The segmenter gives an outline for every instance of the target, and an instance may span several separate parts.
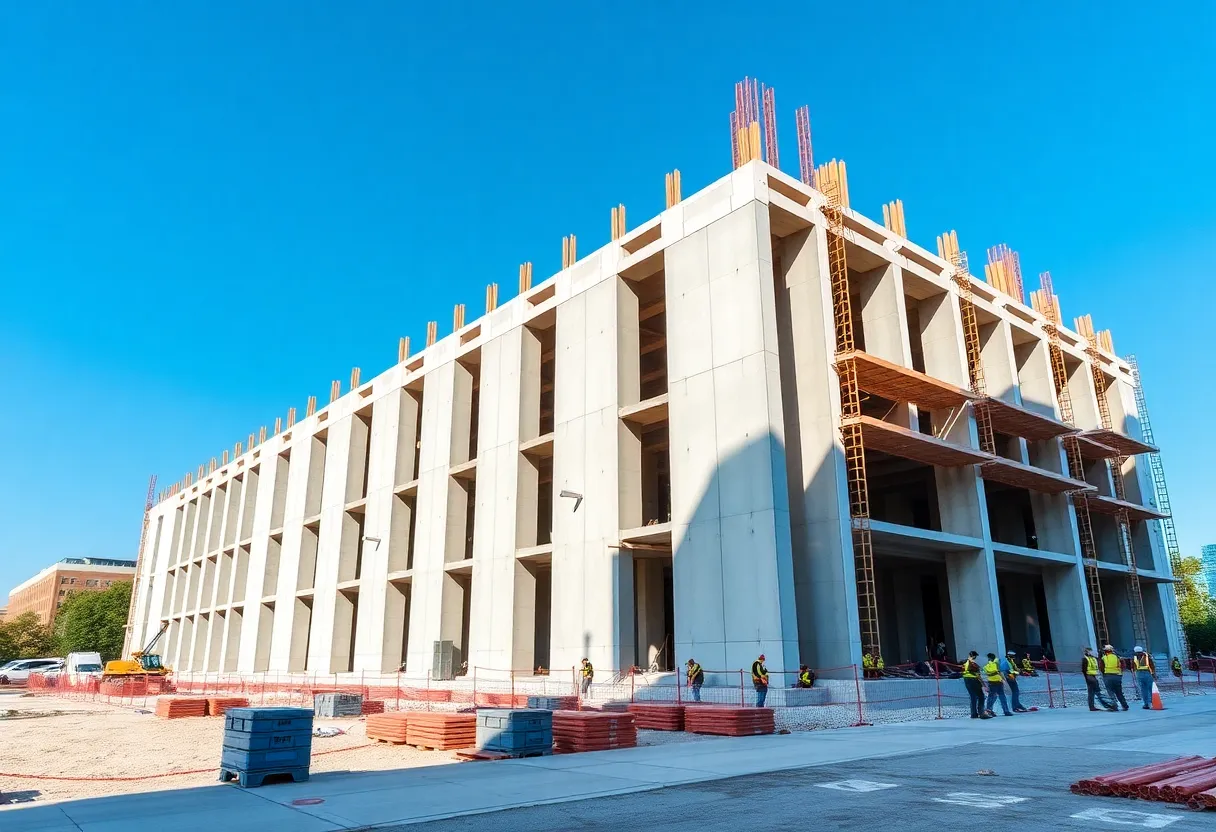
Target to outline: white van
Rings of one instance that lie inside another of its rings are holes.
[[[64,671],[74,683],[86,678],[102,678],[103,664],[99,652],[74,652],[67,655]]]

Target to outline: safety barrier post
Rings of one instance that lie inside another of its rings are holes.
[[[744,698],[744,681],[743,670],[739,669],[739,706],[743,708],[745,703]]]
[[[475,709],[477,706],[477,667],[473,666],[471,669],[472,677],[472,704]]]
[[[674,679],[676,691],[676,702],[678,706],[682,701],[681,693],[682,694],[679,678],[681,671],[679,664],[677,662],[674,672]]]
[[[1050,673],[1045,670],[1044,674],[1046,681],[1048,692],[1048,708],[1055,709],[1054,696],[1050,677]]]
[[[944,719],[942,709],[942,697],[940,671],[940,664],[935,660],[933,664],[935,677],[935,683],[937,698],[937,720]]]
[[[1058,669],[1059,665],[1057,663],[1057,673],[1060,684],[1062,705],[1063,708],[1067,708],[1066,691],[1066,684],[1063,676],[1063,672]]]
[[[428,711],[432,710],[431,695],[430,696],[431,684],[432,670],[428,668],[426,683],[426,692],[427,709]]]
[[[852,667],[855,679],[855,688],[857,700],[858,720],[852,727],[861,727],[869,725],[865,720],[863,710],[862,697],[860,683],[860,674],[859,676],[857,665],[853,663]]]

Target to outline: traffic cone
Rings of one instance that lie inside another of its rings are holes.
[[[1151,710],[1164,710],[1163,702],[1155,679],[1152,684],[1152,697]]]

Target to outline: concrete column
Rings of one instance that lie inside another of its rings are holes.
[[[553,603],[551,663],[555,673],[565,672],[585,656],[604,671],[632,665],[633,619],[632,560],[627,551],[615,547],[619,540],[618,485],[618,439],[619,421],[617,327],[617,292],[629,292],[618,277],[610,277],[561,303],[557,309],[555,379],[555,437],[554,446]],[[564,490],[582,495],[581,500],[557,496]]]
[[[429,370],[424,377],[424,388],[417,502],[416,540],[414,547],[410,633],[406,672],[423,674],[431,668],[434,642],[440,640],[441,613],[445,579],[444,568],[448,517],[448,498],[455,364],[450,355],[447,360]]]
[[[403,606],[390,609],[389,600],[397,601],[400,591],[387,583],[391,560],[398,559],[404,563],[408,545],[408,518],[394,518],[394,484],[408,481],[412,473],[416,402],[405,390],[397,390],[374,401],[367,440],[370,444],[367,475],[367,490],[363,529],[364,540],[356,543],[362,547],[361,580],[358,601],[354,670],[372,672],[397,670],[401,649],[398,642],[396,652],[386,651],[385,636],[388,632],[401,633],[402,621],[387,621],[390,613],[403,614]],[[363,428],[357,418],[352,426],[356,432],[352,437],[352,461],[362,462],[357,433]],[[409,514],[403,503],[399,508],[400,514]],[[399,473],[404,466],[406,473]]]
[[[854,564],[847,497],[847,476],[839,434],[840,407],[838,378],[832,367],[835,345],[825,231],[817,226],[782,238],[775,256],[780,266],[776,295],[782,392],[785,417],[787,484],[790,508],[798,635],[801,660],[816,667],[837,667],[860,662],[861,654]]]
[[[345,509],[346,486],[353,416],[346,416],[329,425],[324,478],[320,507],[321,519],[317,545],[316,581],[314,589],[311,629],[308,650],[308,667],[319,672],[346,672],[350,638],[346,631],[339,632],[338,624],[347,625],[346,619],[336,620],[337,598]]]
[[[236,669],[243,673],[265,668],[268,664],[271,646],[273,619],[261,602],[264,597],[277,595],[278,563],[272,563],[269,571],[267,567],[271,544],[269,535],[273,519],[282,524],[282,517],[275,517],[275,510],[280,504],[277,495],[282,494],[285,502],[289,464],[275,453],[263,457],[255,490],[244,503],[240,522],[242,526],[248,525],[251,537],[248,553],[248,567],[244,611]],[[256,484],[246,473],[246,489]],[[266,661],[260,667],[257,662],[260,653]],[[278,551],[282,547],[277,542],[274,545]],[[264,624],[262,620],[264,614],[268,621]]]
[[[850,287],[859,295],[862,338],[866,352],[904,367],[913,367],[909,337],[906,325],[907,315],[901,268],[893,264],[886,264],[870,271],[850,274]],[[900,402],[887,420],[908,428],[917,430],[915,406]]]
[[[535,538],[536,510],[535,486],[525,495],[520,493],[521,470],[536,470],[519,453],[520,431],[522,362],[528,340],[535,344],[535,336],[516,326],[481,346],[477,489],[473,541],[473,604],[470,623],[470,668],[530,670],[532,646],[531,623],[535,617],[531,604],[525,611],[517,607],[515,582],[519,573],[515,560],[518,515],[526,506],[530,508],[532,534]],[[516,656],[517,626],[522,615],[528,628]],[[536,349],[535,379],[539,380],[539,353]],[[539,410],[539,386],[535,398],[538,426]],[[527,658],[521,666],[515,662],[526,654]]]
[[[1047,610],[1051,627],[1052,643],[1057,659],[1061,661],[1078,661],[1084,646],[1100,647],[1096,642],[1084,571],[1079,559],[1074,565],[1056,567],[1045,565],[1043,569],[1043,577]]]
[[[778,672],[798,666],[798,652],[777,328],[768,213],[765,205],[753,201],[667,248],[665,263],[669,357],[673,556],[675,592],[676,657],[695,655],[704,667],[746,668],[759,652],[767,655],[770,668]]]
[[[295,429],[301,432],[292,444],[287,486],[283,501],[283,528],[280,552],[280,566],[276,587],[264,587],[263,595],[276,594],[276,603],[269,670],[286,671],[292,668],[303,669],[305,661],[303,640],[295,638],[296,630],[295,619],[302,609],[295,597],[304,530],[303,526],[311,490],[315,490],[317,505],[319,509],[320,486],[309,488],[324,463],[313,458],[313,454],[323,454],[324,445],[304,434],[304,428],[312,423],[306,422]]]

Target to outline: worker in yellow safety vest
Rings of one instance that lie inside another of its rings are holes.
[[[1124,696],[1122,688],[1123,678],[1123,667],[1121,658],[1116,654],[1112,645],[1106,644],[1101,659],[1104,682],[1112,702],[1116,701],[1121,705],[1123,710],[1127,711],[1129,707]]]
[[[1171,658],[1171,670],[1174,676],[1181,678],[1183,674],[1183,667],[1181,661],[1176,656]]]
[[[1037,672],[1032,663],[1029,653],[1027,653],[1021,661],[1021,674],[1027,676],[1037,676]]]
[[[1030,711],[1021,704],[1018,679],[1019,673],[1017,666],[1016,653],[1012,650],[1008,650],[1004,660],[999,663],[999,668],[1010,689],[1011,695],[1011,708],[1014,713],[1025,713]]]
[[[686,673],[688,686],[692,692],[693,702],[701,702],[701,690],[704,680],[704,673],[700,665],[693,659],[689,659],[687,663],[687,669]]]
[[[862,662],[863,664],[863,676],[868,679],[874,677],[874,661],[871,653],[868,651],[863,654]]]
[[[581,663],[581,674],[580,693],[585,696],[588,693],[594,677],[594,669],[588,658],[584,657]]]
[[[1152,709],[1152,692],[1155,674],[1151,658],[1143,647],[1137,646],[1134,648],[1133,665],[1135,679],[1140,693],[1143,709]]]
[[[753,663],[751,672],[753,684],[756,694],[756,707],[760,708],[763,707],[766,699],[769,681],[767,668],[764,663],[766,658],[764,654],[760,654],[757,660]]]
[[[971,718],[988,719],[988,714],[984,707],[983,688],[980,678],[980,667],[977,659],[978,653],[972,649],[962,665],[961,674],[970,700]]]
[[[1100,702],[1103,708],[1113,711],[1118,709],[1106,699],[1099,684],[1100,667],[1099,660],[1094,656],[1091,648],[1085,647],[1082,662],[1082,670],[1087,689],[1089,711],[1096,711],[1100,709],[1095,706],[1095,698]]]
[[[796,683],[796,687],[801,688],[812,688],[816,678],[815,674],[807,665],[803,664],[800,668],[798,679]]]
[[[989,691],[985,711],[990,716],[995,716],[992,708],[999,696],[1004,716],[1012,716],[1005,693],[1005,679],[1002,673],[995,653],[987,653],[988,660],[983,669],[984,676],[988,684]]]

